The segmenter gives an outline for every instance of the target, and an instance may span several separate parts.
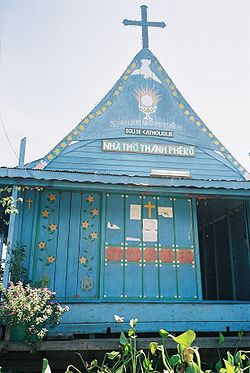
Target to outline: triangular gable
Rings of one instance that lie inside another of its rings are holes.
[[[50,164],[59,157],[75,147],[72,143],[79,142],[77,146],[89,141],[113,138],[120,139],[128,137],[127,131],[131,131],[130,136],[138,129],[159,131],[158,133],[166,132],[166,137],[160,141],[167,141],[168,143],[193,145],[209,152],[215,159],[219,159],[226,167],[230,167],[240,176],[244,176],[248,173],[207,127],[193,110],[180,93],[153,53],[147,49],[142,49],[135,57],[116,84],[94,109],[64,138],[42,159],[37,162],[32,162],[29,167],[50,169]],[[159,137],[155,136],[150,136],[151,141],[159,142]],[[147,138],[147,131],[143,131],[145,136],[140,139]]]

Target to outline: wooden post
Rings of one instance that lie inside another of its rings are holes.
[[[2,232],[4,231],[0,232],[0,264],[1,262],[3,251],[3,246],[4,236],[4,232]]]
[[[213,239],[214,251],[215,267],[216,285],[216,299],[219,300],[219,295],[220,297],[219,290],[219,276],[218,259],[217,254],[218,256],[218,251],[216,239],[215,219],[213,217],[212,221],[213,225]]]
[[[200,253],[199,241],[198,230],[198,221],[197,206],[195,198],[192,198],[191,201],[192,214],[193,224],[194,247],[195,255],[197,283],[197,295],[199,300],[203,300],[202,285],[202,276],[201,272]]]
[[[26,139],[27,141],[26,137],[25,137],[21,139],[19,153],[19,160],[18,167],[20,168],[24,168],[25,155],[26,145]]]
[[[236,269],[233,256],[232,236],[231,229],[231,221],[229,213],[227,211],[227,226],[228,230],[229,248],[228,246],[229,251],[230,263],[231,267],[232,281],[232,290],[233,300],[236,300],[236,280],[235,271]]]

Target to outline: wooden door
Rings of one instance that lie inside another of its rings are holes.
[[[105,247],[105,259],[103,288],[104,298],[109,299],[173,300],[192,299],[197,299],[197,278],[200,274],[196,271],[192,204],[190,199],[182,198],[171,198],[167,196],[108,193],[106,197],[106,209],[105,224],[106,228]]]

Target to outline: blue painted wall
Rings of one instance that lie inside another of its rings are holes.
[[[69,147],[69,148],[62,152],[60,156],[50,163],[48,167],[51,170],[75,170],[87,172],[92,172],[114,174],[127,175],[150,176],[152,169],[167,170],[189,171],[192,177],[196,179],[223,179],[228,180],[241,179],[241,177],[231,164],[218,154],[213,154],[205,149],[197,147],[195,157],[175,156],[154,155],[148,154],[137,154],[126,152],[108,152],[102,151],[102,140],[97,140],[93,141],[82,141]],[[167,140],[157,139],[150,139],[140,136],[140,142],[144,144],[159,144],[163,145]],[[139,139],[134,137],[128,138],[126,137],[121,139],[136,143]]]
[[[48,285],[57,292],[58,300],[70,305],[70,311],[59,328],[52,332],[86,333],[105,332],[109,327],[114,332],[127,328],[127,324],[117,328],[113,321],[113,314],[120,314],[126,318],[139,317],[141,322],[139,328],[143,332],[156,331],[162,327],[174,331],[180,331],[191,328],[201,331],[222,331],[229,327],[233,330],[249,330],[250,326],[249,312],[250,303],[246,301],[222,302],[207,302],[202,299],[199,243],[197,238],[196,201],[186,197],[178,197],[161,193],[128,193],[124,190],[119,192],[98,192],[92,189],[80,191],[51,189],[46,189],[40,192],[29,190],[23,193],[24,202],[19,214],[15,239],[26,245],[26,265],[29,271],[29,277],[35,284]],[[237,230],[242,228],[243,215],[239,216],[235,213],[231,217],[232,242],[237,268],[242,270],[240,250],[246,255],[245,244],[237,240]],[[158,232],[149,232],[150,242],[145,236],[144,219],[153,221]],[[248,290],[241,288],[241,293]]]
[[[77,192],[50,190],[39,192],[27,191],[24,196],[24,207],[20,215],[16,239],[27,247],[26,266],[29,271],[29,278],[35,284],[46,285],[55,290],[59,299],[78,301],[85,299],[124,300],[189,300],[196,301],[201,298],[198,245],[194,235],[194,215],[191,198],[173,198],[165,196],[117,193]],[[26,226],[33,226],[31,231],[25,229]],[[29,199],[32,203],[28,204]]]

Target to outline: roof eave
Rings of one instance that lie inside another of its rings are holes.
[[[140,176],[116,175],[106,175],[94,173],[85,173],[61,171],[36,170],[13,168],[0,168],[0,184],[5,185],[22,185],[52,187],[58,187],[63,185],[69,187],[78,187],[84,184],[94,184],[99,186],[99,189],[105,189],[115,187],[130,187],[143,189],[154,188],[167,188],[169,192],[177,188],[185,190],[186,193],[191,192],[190,189],[204,193],[212,194],[215,190],[217,195],[220,190],[220,194],[231,192],[247,197],[250,197],[250,181],[218,180],[207,180],[172,178],[153,177],[147,176],[142,177]],[[78,185],[73,185],[74,183]]]

